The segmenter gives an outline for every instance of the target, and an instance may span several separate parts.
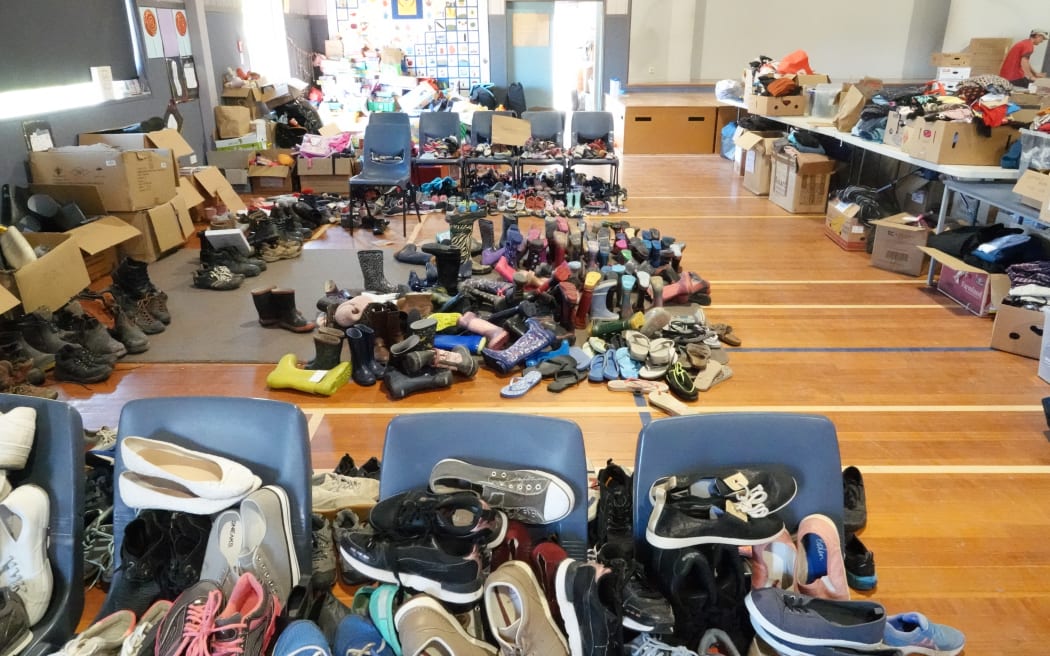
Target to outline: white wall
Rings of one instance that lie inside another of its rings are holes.
[[[943,47],[945,52],[958,52],[965,48],[971,37],[1008,37],[1018,41],[1027,37],[1030,31],[1037,28],[1050,30],[1050,3],[1046,0],[952,0]],[[1036,70],[1043,68],[1044,72],[1050,72],[1042,63],[1047,55],[1047,43],[1043,42],[1035,51],[1030,60]]]
[[[663,83],[670,81],[687,82],[692,79],[692,61],[695,15],[698,0],[633,0],[631,6],[631,46],[629,54],[629,81],[634,84]]]

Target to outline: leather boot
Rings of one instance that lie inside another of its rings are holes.
[[[497,248],[494,241],[494,223],[489,219],[479,219],[478,222],[479,231],[481,235],[482,251],[480,256],[482,265],[492,266],[503,254],[503,247]]]
[[[458,290],[459,273],[461,265],[461,254],[459,249],[453,247],[435,243],[429,243],[422,246],[423,251],[435,257],[437,269],[437,282],[450,296],[454,296]]]
[[[369,347],[367,338],[358,325],[346,331],[351,356],[352,376],[355,383],[362,386],[370,386],[376,384],[376,377],[370,364],[375,361],[373,349]]]
[[[611,280],[603,280],[596,284],[593,289],[590,310],[590,318],[596,320],[611,320],[619,318],[619,314],[609,310],[608,297],[611,291],[618,287],[618,282],[614,279]]]
[[[483,349],[482,353],[487,363],[502,373],[507,373],[525,359],[547,347],[555,338],[555,334],[535,318],[531,318],[526,321],[528,328],[527,332],[509,347],[503,350]]]
[[[437,334],[434,338],[434,348],[449,351],[453,351],[458,346],[464,347],[469,353],[476,354],[480,354],[486,344],[486,340],[483,336],[477,335],[463,335]]]
[[[329,328],[322,328],[314,335],[315,357],[305,364],[305,369],[314,370],[325,370],[333,368],[340,363],[343,344],[342,340],[343,336],[342,331]]]
[[[625,274],[620,278],[621,288],[621,300],[620,318],[627,319],[634,311],[632,303],[632,295],[637,279],[631,275]]]
[[[574,327],[578,329],[586,328],[589,314],[592,304],[592,298],[595,287],[601,279],[601,274],[596,271],[587,272],[574,319]]]
[[[410,290],[404,285],[396,285],[391,283],[385,278],[383,250],[365,250],[358,252],[358,258],[363,277],[365,289],[382,294],[391,293],[405,293]]]
[[[317,373],[313,371],[298,368],[296,354],[286,354],[279,361],[276,368],[266,377],[267,386],[273,389],[281,389],[290,388],[309,393],[329,396],[343,386],[350,378],[351,365],[347,362],[341,362],[335,367],[327,371],[320,380],[315,380]]]
[[[415,393],[436,389],[449,388],[452,383],[452,372],[448,369],[436,369],[431,373],[427,373],[412,377],[406,375],[394,369],[390,369],[385,376],[384,381],[388,392],[393,399],[400,399]]]
[[[269,304],[272,312],[271,317],[276,318],[276,326],[296,333],[311,332],[316,327],[314,323],[306,320],[296,307],[295,300],[295,290],[275,288],[270,291]],[[264,315],[260,311],[260,324]],[[271,323],[266,325],[275,325]]]
[[[480,318],[473,311],[462,314],[458,322],[459,326],[474,334],[482,335],[486,337],[488,348],[496,350],[502,349],[509,339],[509,335],[506,330]]]

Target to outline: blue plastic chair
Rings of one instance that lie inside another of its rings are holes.
[[[633,518],[636,545],[646,549],[645,530],[652,508],[649,492],[653,482],[662,477],[679,473],[704,472],[724,467],[754,464],[775,464],[790,469],[798,484],[798,495],[780,514],[789,530],[794,532],[800,520],[809,514],[820,513],[832,518],[842,534],[843,518],[843,493],[840,455],[836,431],[831,421],[822,416],[780,413],[717,413],[666,418],[653,421],[640,431],[636,454]]]
[[[120,475],[124,470],[119,446],[126,436],[137,436],[174,443],[187,448],[209,452],[241,462],[261,478],[264,485],[277,484],[287,492],[291,507],[291,523],[296,554],[304,579],[311,573],[311,545],[312,469],[307,421],[301,410],[293,404],[263,399],[223,397],[166,397],[132,400],[123,407],[119,421],[114,476],[114,574],[108,598],[99,614],[100,618],[113,611],[109,600],[122,584],[120,550],[126,525],[135,518],[136,511],[123,503],[118,490]]]
[[[419,137],[418,141],[421,154],[424,145],[430,141],[442,140],[449,137],[453,137],[460,141],[461,137],[460,119],[458,113],[452,112],[428,111],[420,114],[418,131]],[[456,166],[458,175],[462,176],[462,157],[448,158],[428,158],[422,159],[417,155],[412,161],[414,169],[423,166]]]
[[[52,653],[75,634],[84,603],[83,562],[83,529],[85,469],[83,424],[80,414],[67,403],[39,398],[0,393],[0,411],[7,412],[16,407],[33,407],[37,413],[37,427],[33,446],[26,465],[22,470],[8,472],[11,485],[34,484],[47,491],[50,503],[49,544],[47,548],[54,582],[51,601],[44,616],[33,628],[33,639],[21,654],[27,656]]]
[[[530,122],[530,134],[533,139],[537,140],[541,139],[555,142],[559,146],[564,146],[564,134],[565,116],[563,112],[555,111],[527,111],[522,114],[521,118]],[[524,172],[524,166],[556,166],[560,167],[559,175],[564,176],[566,171],[566,161],[564,157],[541,159],[526,158],[522,156],[519,160],[519,179]]]
[[[422,222],[418,206],[415,202],[414,189],[411,180],[411,128],[408,122],[392,121],[388,122],[369,122],[364,134],[363,152],[361,158],[361,173],[350,178],[349,187],[351,202],[351,215],[355,214],[353,206],[355,188],[382,187],[395,187],[399,189],[399,195],[402,201],[403,235],[407,237],[407,209],[410,204],[415,206],[418,221]],[[373,218],[365,202],[368,218]],[[352,236],[353,228],[352,221],[350,227]]]
[[[380,499],[415,488],[426,488],[434,465],[444,458],[457,458],[477,464],[509,468],[543,470],[559,476],[571,486],[576,502],[569,516],[550,527],[559,537],[560,543],[572,558],[585,559],[587,548],[587,468],[582,432],[574,422],[562,419],[505,413],[461,412],[436,412],[397,416],[388,423],[384,446],[380,486]]]
[[[614,120],[611,112],[589,111],[579,111],[571,113],[570,128],[569,148],[599,139],[603,140],[609,149],[613,149],[614,139]],[[566,162],[567,173],[571,179],[574,167],[579,165],[590,166],[608,166],[610,170],[610,185],[618,187],[620,161],[618,157],[610,159],[574,158],[569,152]]]
[[[368,125],[390,124],[395,125],[410,125],[410,120],[408,114],[403,112],[372,112],[368,117]]]
[[[516,183],[518,167],[517,155],[512,152],[511,156],[502,158],[492,157],[468,156],[463,159],[463,173],[464,187],[472,187],[477,178],[477,172],[478,166],[509,167],[512,178]],[[494,116],[516,117],[513,111],[492,111],[482,110],[474,112],[471,123],[470,144],[474,146],[492,143],[492,120]]]

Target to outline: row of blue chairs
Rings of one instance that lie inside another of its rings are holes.
[[[651,508],[647,491],[657,478],[671,474],[747,464],[775,463],[792,471],[799,483],[799,494],[785,512],[785,522],[793,528],[804,515],[823,512],[841,528],[843,514],[840,457],[835,427],[822,416],[767,413],[727,413],[659,419],[646,424],[638,438],[634,476],[634,520],[636,543],[644,550],[644,530]],[[578,499],[570,515],[553,527],[570,556],[585,559],[587,546],[587,462],[582,431],[576,423],[563,419],[505,413],[436,412],[396,416],[388,425],[382,457],[381,498],[427,485],[433,465],[445,458],[456,457],[495,467],[542,469],[564,478]],[[310,572],[311,463],[307,422],[300,408],[288,403],[252,398],[200,397],[167,397],[128,401],[119,418],[115,481],[124,469],[118,445],[128,435],[144,436],[214,453],[246,463],[266,484],[278,484],[288,492],[295,549],[302,572]],[[83,608],[82,565],[84,461],[82,421],[78,412],[63,402],[0,394],[0,411],[30,404],[38,410],[38,431],[28,467],[12,474],[12,484],[35,483],[49,492],[52,511],[48,552],[55,575],[55,592],[45,618],[35,626],[33,643],[22,653],[33,656],[51,653],[74,634]],[[114,575],[110,590],[121,589],[120,543],[135,512],[114,495]],[[482,439],[464,426],[487,427],[500,439]]]

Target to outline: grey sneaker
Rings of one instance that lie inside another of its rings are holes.
[[[335,545],[339,544],[344,536],[356,530],[362,530],[363,526],[361,521],[353,510],[344,509],[337,512],[332,528]],[[366,576],[358,572],[340,557],[339,562],[340,577],[344,584],[352,586],[361,585],[371,580]]]
[[[457,459],[444,459],[435,464],[430,476],[430,488],[437,493],[449,493],[464,489],[473,490],[492,506],[504,510],[510,518],[531,524],[547,524],[559,521],[569,515],[575,504],[575,496],[567,482],[552,474],[538,470],[515,470],[476,465]]]
[[[136,622],[135,614],[129,610],[121,610],[107,616],[96,622],[64,645],[59,651],[55,652],[53,656],[118,656],[121,652],[124,641],[128,639],[133,632]]]
[[[327,518],[316,513],[311,516],[312,526],[312,585],[315,590],[328,589],[332,587],[336,580],[336,570],[335,547],[331,525]]]
[[[243,537],[243,529],[240,511],[231,509],[222,512],[213,520],[201,571],[201,580],[214,581],[227,596],[232,590],[238,576],[237,561],[242,549]]]
[[[160,622],[173,605],[172,601],[164,600],[158,600],[140,617],[136,624],[133,633],[124,642],[120,651],[120,656],[153,656],[155,649],[156,637],[160,626]]]
[[[0,656],[13,656],[21,652],[32,640],[29,622],[25,607],[20,597],[9,589],[3,587],[0,591]]]
[[[243,541],[237,564],[240,573],[252,572],[277,599],[282,608],[286,605],[293,587],[299,583],[301,574],[294,547],[290,516],[290,505],[286,492],[278,486],[267,485],[254,492],[242,501],[240,507]]]
[[[882,646],[887,616],[882,605],[872,601],[841,601],[821,599],[793,593],[776,588],[764,588],[750,591],[745,601],[754,628],[764,637],[768,636],[775,641],[805,646],[844,647],[866,651]]]
[[[325,472],[312,477],[312,510],[316,513],[334,513],[340,509],[356,506],[374,506],[378,499],[379,493],[379,481],[374,479],[354,477]]]

